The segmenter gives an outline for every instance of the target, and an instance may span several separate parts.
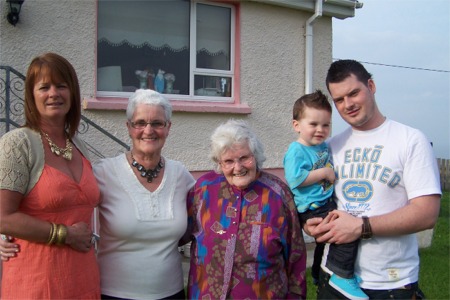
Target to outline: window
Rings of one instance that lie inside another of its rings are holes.
[[[163,93],[172,95],[175,99],[187,100],[233,102],[231,98],[234,82],[234,42],[235,14],[233,5],[181,0],[173,1],[124,1],[98,0],[97,87],[98,97],[126,97],[138,88],[151,88]]]

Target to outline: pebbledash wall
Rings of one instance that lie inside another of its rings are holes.
[[[241,1],[239,11],[240,40],[238,49],[240,54],[240,102],[251,107],[251,114],[208,113],[202,112],[174,112],[170,134],[163,153],[168,158],[182,161],[191,172],[210,170],[213,166],[209,158],[209,138],[214,128],[230,118],[237,118],[247,120],[255,130],[265,146],[267,160],[264,167],[282,176],[282,162],[284,153],[290,142],[297,137],[291,128],[292,106],[295,100],[305,93],[305,23],[314,13],[305,11],[256,2]],[[74,65],[80,80],[82,99],[95,99],[96,61],[96,0],[84,0],[34,1],[28,0],[23,4],[19,23],[14,27],[7,23],[6,18],[7,3],[1,0],[0,33],[0,64],[12,67],[25,74],[28,65],[34,56],[50,51],[56,52],[66,57]],[[313,87],[325,90],[324,80],[327,69],[332,60],[332,26],[331,17],[322,16],[314,25]],[[125,124],[125,110],[100,110],[88,109],[82,111],[83,114],[125,142],[130,143]],[[103,136],[88,136],[97,146],[102,144]],[[110,149],[102,149],[106,154]]]

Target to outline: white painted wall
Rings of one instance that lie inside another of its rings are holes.
[[[252,113],[248,115],[174,112],[172,129],[163,154],[172,159],[181,160],[192,172],[212,169],[212,164],[209,159],[209,137],[216,126],[232,117],[245,119],[250,123],[262,140],[266,150],[267,160],[264,167],[271,168],[280,168],[285,150],[295,136],[291,128],[292,108],[294,101],[304,94],[304,52],[305,46],[304,29],[306,21],[312,13],[253,2],[242,2],[240,7],[241,27],[241,101],[252,107]],[[0,1],[1,14],[0,21],[0,64],[10,66],[25,74],[27,66],[33,57],[47,51],[56,52],[66,57],[74,66],[78,74],[83,98],[91,98],[95,96],[96,52],[96,0],[61,0],[57,1],[43,0],[26,0],[20,15],[20,22],[14,28],[6,20],[7,2]],[[327,69],[332,60],[332,37],[331,18],[323,17],[314,25],[314,87],[325,89],[324,80]],[[84,114],[122,140],[129,142],[125,124],[125,111],[85,110]],[[100,136],[91,136],[84,137],[88,142],[110,148],[107,140]],[[118,149],[111,149],[107,155],[115,155]]]

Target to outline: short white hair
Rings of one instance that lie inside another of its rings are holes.
[[[129,98],[129,99],[126,111],[126,116],[130,122],[135,112],[136,106],[139,104],[154,105],[158,105],[162,107],[165,113],[166,121],[170,122],[172,114],[172,107],[169,101],[166,97],[159,93],[153,90],[149,89],[137,89]]]
[[[258,170],[262,169],[263,164],[266,159],[263,146],[259,139],[246,122],[242,120],[237,120],[231,119],[216,128],[211,137],[211,148],[210,157],[217,164],[216,171],[220,173],[222,172],[219,164],[222,154],[237,144],[239,145],[243,145],[247,144],[255,158],[256,162],[256,166]]]

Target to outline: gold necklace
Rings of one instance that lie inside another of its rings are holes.
[[[62,156],[63,158],[70,161],[72,158],[72,146],[68,137],[66,140],[66,146],[65,148],[61,148],[56,145],[50,138],[47,133],[42,132],[42,133],[48,142],[49,145],[52,153],[53,153],[57,156],[63,155]]]

